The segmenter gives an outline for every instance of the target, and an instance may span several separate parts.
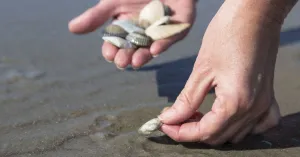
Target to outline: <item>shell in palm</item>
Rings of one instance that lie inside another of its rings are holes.
[[[120,26],[111,24],[112,25],[107,26],[104,31],[104,36],[115,36],[119,37],[124,38],[126,37],[128,33],[121,27]]]
[[[151,37],[153,41],[154,40],[158,40],[170,37],[174,35],[178,34],[182,32],[191,26],[187,23],[181,23],[179,24],[175,24],[163,25],[152,27],[147,28],[145,32],[147,36]]]
[[[166,5],[164,5],[164,15],[167,16],[171,16],[172,15],[172,11],[170,7]]]
[[[155,27],[160,25],[167,24],[170,22],[170,16],[165,16],[161,18],[148,27],[148,29],[151,27]]]
[[[126,40],[138,46],[146,47],[147,46],[151,45],[152,41],[150,37],[137,33],[131,33],[126,36]]]
[[[134,33],[144,34],[145,32],[146,31],[142,28],[141,28],[134,24],[134,22],[130,20],[117,20],[115,21],[111,24],[117,25],[121,27],[126,31],[129,33],[133,33],[136,32]]]
[[[128,47],[128,41],[127,41],[124,39],[119,37],[113,36],[106,36],[102,37],[103,40],[112,44],[119,48],[124,48]]]
[[[140,23],[147,23],[151,24],[155,22],[165,15],[164,7],[163,3],[159,0],[153,0],[144,7],[141,11],[139,15],[139,19]]]

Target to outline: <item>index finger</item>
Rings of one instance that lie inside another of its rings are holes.
[[[163,124],[160,129],[162,129],[160,130],[169,136],[169,137],[178,142],[196,142],[201,140],[201,132],[199,128],[200,128],[200,123],[198,122],[188,122],[183,124],[171,125]]]
[[[178,124],[174,125],[163,124],[161,127],[161,131],[168,135],[169,137],[178,142],[202,142],[212,137],[216,133],[220,131],[220,129],[224,127],[225,125],[226,120],[222,118],[217,114],[211,111],[203,116],[202,118],[196,121],[188,121],[182,124]]]

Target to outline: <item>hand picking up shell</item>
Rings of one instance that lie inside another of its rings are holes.
[[[140,12],[138,19],[118,20],[114,21],[112,24],[105,28],[104,36],[103,40],[107,41],[111,43],[119,48],[128,48],[149,47],[153,41],[164,39],[173,36],[182,32],[190,27],[190,23],[183,23],[175,24],[170,20],[172,11],[170,7],[164,4],[159,0],[153,0],[147,4]],[[113,38],[117,36],[119,38]],[[120,39],[126,40],[124,41]]]

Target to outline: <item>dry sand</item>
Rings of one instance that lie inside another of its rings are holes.
[[[300,4],[297,5],[286,21],[283,29],[281,46],[276,67],[276,76],[275,80],[276,94],[284,117],[280,125],[261,136],[249,136],[241,143],[237,145],[227,144],[221,147],[213,148],[197,143],[176,143],[159,132],[148,138],[138,135],[137,130],[143,123],[157,115],[163,107],[170,105],[182,88],[190,73],[197,52],[200,46],[201,38],[208,23],[220,5],[222,0],[199,2],[198,7],[198,17],[196,23],[188,37],[154,60],[144,68],[138,71],[129,70],[121,72],[112,64],[108,64],[100,55],[102,41],[98,32],[85,36],[74,36],[67,31],[67,22],[74,16],[97,2],[93,2],[68,0],[56,2],[32,0],[24,1],[9,0],[0,2],[0,143],[0,157],[75,157],[79,156],[88,157],[110,156],[115,157],[163,157],[226,156],[299,156],[300,150],[300,134],[299,130],[300,122],[300,23],[299,18]],[[209,94],[201,108],[203,112],[208,110],[213,100],[213,94]]]

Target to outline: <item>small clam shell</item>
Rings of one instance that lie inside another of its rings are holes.
[[[128,41],[127,42],[126,44],[125,44],[123,48],[126,49],[137,49],[137,46],[134,44]]]
[[[147,21],[151,24],[153,23],[165,15],[164,8],[164,7],[163,3],[159,0],[153,0],[149,3],[140,11],[139,18],[140,21]]]
[[[158,40],[162,39],[167,38],[180,33],[186,29],[190,27],[190,24],[186,23],[180,23],[182,24],[177,24],[163,25],[152,27],[147,28],[145,32],[146,32],[146,35],[150,37],[154,40]]]
[[[126,40],[138,46],[145,46],[145,47],[150,45],[152,42],[151,38],[147,36],[141,34],[135,33],[131,33],[126,36]]]
[[[139,22],[139,26],[143,28],[146,28],[150,26],[152,24],[148,21],[144,20],[140,20]]]
[[[148,135],[157,130],[161,127],[162,124],[160,120],[158,119],[160,118],[154,118],[147,122],[139,128],[138,133],[144,135]]]
[[[126,32],[130,33],[134,33],[135,32],[141,34],[145,34],[145,30],[144,29],[139,27],[136,25],[130,20],[119,20],[115,21],[111,24],[117,25],[123,28]]]
[[[161,18],[155,22],[150,26],[149,25],[148,30],[151,26],[152,27],[158,26],[164,24],[168,24],[170,20],[170,16],[165,16]]]
[[[172,15],[172,11],[170,7],[166,5],[162,6],[164,7],[164,15],[167,16],[171,16]]]
[[[127,48],[128,46],[128,42],[124,39],[119,37],[109,36],[105,36],[101,38],[103,39],[103,40],[108,42],[116,46],[116,47],[123,48]]]
[[[104,35],[105,34],[104,36],[116,36],[119,37],[124,38],[126,37],[128,33],[121,27],[120,26],[111,24],[112,25],[107,26],[104,31]]]
[[[129,19],[127,20],[129,21],[133,24],[137,26],[139,26],[139,17],[138,16],[134,16]]]

